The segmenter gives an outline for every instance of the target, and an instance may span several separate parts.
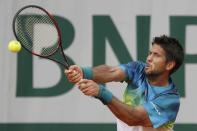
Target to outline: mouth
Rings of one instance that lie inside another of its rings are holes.
[[[151,68],[151,65],[147,63],[146,62],[145,69],[146,70],[147,70]]]
[[[150,68],[150,64],[146,63],[145,68]]]

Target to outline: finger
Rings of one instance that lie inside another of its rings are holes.
[[[89,92],[89,88],[85,86],[84,87],[80,87],[80,90],[85,94],[88,90]]]
[[[71,65],[69,69],[75,71],[79,71],[80,69],[80,67],[76,65],[72,65],[72,67]]]
[[[91,80],[86,79],[82,79],[76,84],[81,85],[83,82],[85,84],[89,82]]]
[[[82,91],[87,88],[88,88],[88,85],[85,83],[80,83],[82,84],[78,85],[78,88]]]
[[[82,91],[85,95],[90,96],[94,93],[92,93],[92,89],[86,88]]]
[[[81,89],[80,89],[85,95],[89,95],[93,94],[94,88],[88,85],[81,87]]]
[[[88,89],[93,88],[92,85],[93,84],[89,82],[86,82],[78,84],[78,87],[81,91],[87,88],[90,88]]]
[[[71,73],[73,71],[65,69],[64,73],[67,74]]]
[[[98,91],[96,90],[94,89],[96,88],[89,88],[85,90],[84,91],[83,93],[88,96],[97,96],[98,95]]]
[[[83,77],[81,76],[83,75],[78,72],[74,70],[73,70],[68,74],[69,76],[70,77],[74,79],[78,77]]]
[[[74,83],[77,85],[78,87],[79,85],[76,84],[77,82],[79,82],[81,79],[81,77],[75,79],[68,77],[67,76],[68,81],[72,83]]]
[[[74,71],[66,71],[67,74],[65,75],[71,80],[73,80],[79,77],[82,77],[80,74]]]
[[[82,75],[81,74],[75,71],[73,71],[71,75],[74,77],[78,77]]]
[[[69,78],[72,80],[79,79],[80,78],[81,80],[82,76],[78,73],[72,73],[74,74],[69,74]]]
[[[80,81],[81,79],[81,77],[79,77],[74,79],[68,80],[71,82],[76,83]]]
[[[76,73],[74,73],[76,72],[71,70],[67,70],[66,69],[65,74],[69,80],[70,78],[71,82],[73,80],[80,76],[80,74]]]

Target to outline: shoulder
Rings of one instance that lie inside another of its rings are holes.
[[[130,80],[134,78],[139,76],[144,73],[144,71],[145,63],[144,63],[140,61],[134,61],[130,62],[126,64],[122,64],[119,66],[122,71],[123,69],[124,74],[125,73],[127,80]]]
[[[120,67],[122,70],[126,72],[127,71],[135,71],[144,69],[145,65],[145,63],[140,61],[133,61],[125,64],[121,64]]]

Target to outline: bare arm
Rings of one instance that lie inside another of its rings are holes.
[[[98,83],[103,83],[115,81],[123,81],[125,78],[125,73],[120,69],[121,68],[117,66],[115,67],[104,65],[99,65],[101,66],[94,67],[93,70],[93,80]]]
[[[112,97],[107,105],[108,107],[111,111],[116,117],[129,125],[136,126],[136,125],[140,125],[146,127],[152,127],[152,124],[146,111],[143,106],[138,106],[136,107],[130,106],[122,102],[113,96]],[[105,92],[105,96],[101,95],[102,90],[99,85],[95,82],[91,80],[82,79],[78,84],[79,88],[84,94],[88,96],[92,96],[96,97],[100,99],[101,97],[105,99],[107,99],[103,97],[107,96],[106,95],[106,91],[103,92]],[[107,94],[111,94],[110,92]],[[106,98],[109,99],[109,98],[110,97]]]
[[[135,107],[129,106],[123,103],[117,99],[118,98],[113,97],[111,102],[107,105],[108,107],[116,117],[126,123],[131,126],[135,126],[140,125],[146,127],[152,127],[152,124],[146,111],[144,108],[145,107],[139,106]]]
[[[92,68],[92,80],[93,80],[98,83],[103,83],[115,81],[123,81],[125,77],[125,73],[120,69],[121,68],[117,66],[115,67],[105,65],[101,65],[99,66],[95,66],[97,67]],[[80,67],[76,65],[71,65],[73,66],[70,66],[69,70],[65,70],[65,74],[70,82],[72,83],[76,83],[79,82],[83,77],[84,79],[84,73]]]

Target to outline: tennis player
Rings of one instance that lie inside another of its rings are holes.
[[[93,68],[85,67],[87,68],[82,68],[76,65],[71,66],[69,70],[65,70],[65,74],[70,82],[77,84],[79,88],[84,94],[88,96],[92,96],[99,100],[110,109],[113,114],[117,117],[117,131],[172,131],[179,110],[180,102],[180,97],[176,87],[171,78],[171,74],[175,72],[179,68],[183,62],[184,56],[183,49],[178,41],[174,38],[164,35],[154,38],[152,42],[152,46],[147,57],[146,63],[139,61],[135,61],[124,64],[114,67],[105,65],[101,65]],[[123,96],[123,102],[117,99],[102,83],[113,82],[111,81],[121,82],[125,81],[128,85]]]

